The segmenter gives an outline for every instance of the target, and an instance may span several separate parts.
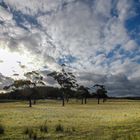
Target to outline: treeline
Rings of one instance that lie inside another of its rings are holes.
[[[36,87],[29,89],[32,90],[32,97],[34,99],[62,99],[62,92],[63,92],[60,88],[54,87],[44,86],[40,86],[42,87]],[[17,90],[1,94],[0,95],[0,99],[7,99],[22,100],[28,100],[28,97],[31,93],[29,93],[28,89],[24,89],[20,90]],[[75,98],[80,99],[84,98],[85,95],[79,94],[79,92],[78,91],[74,91],[72,90],[67,92],[70,92],[68,93],[69,97],[67,98]],[[96,93],[92,93],[92,94],[88,92],[86,94],[86,98],[97,98],[98,95]],[[105,97],[100,97],[103,98]]]
[[[98,99],[98,104],[100,103],[100,99],[103,99],[103,102],[105,102],[108,96],[107,95],[107,91],[105,85],[95,84],[91,87],[95,89],[95,93],[90,94],[89,92],[90,88],[86,87],[83,85],[79,85],[76,79],[76,77],[73,73],[65,71],[64,67],[63,66],[61,71],[54,71],[46,75],[52,77],[58,84],[60,88],[54,87],[50,87],[46,86],[46,85],[43,79],[44,79],[42,75],[39,72],[33,71],[25,73],[24,76],[27,78],[25,79],[14,80],[14,82],[7,86],[4,86],[3,89],[7,91],[11,90],[11,92],[6,95],[1,95],[0,99],[1,98],[13,99],[28,100],[29,102],[29,107],[32,107],[32,103],[33,101],[35,105],[37,99],[45,99],[49,98],[56,99],[61,99],[62,101],[62,106],[64,106],[66,101],[68,103],[70,98],[74,98],[81,99],[81,103],[84,104],[88,103],[87,102],[87,98],[93,98],[93,97]]]
[[[122,99],[135,100],[140,100],[140,96],[128,96],[126,97],[108,97],[108,99]]]

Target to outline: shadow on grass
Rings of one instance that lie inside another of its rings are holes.
[[[4,99],[2,100],[0,100],[0,103],[8,103],[17,102],[21,102],[18,100],[10,100],[6,99],[8,100]]]

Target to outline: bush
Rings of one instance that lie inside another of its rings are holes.
[[[37,140],[37,133],[35,132],[34,131],[31,137],[33,140]]]
[[[29,136],[30,139],[37,140],[37,133],[32,130],[34,129],[30,128],[26,127],[28,128],[25,128],[23,133]]]
[[[55,127],[56,132],[63,132],[64,130],[63,126],[60,124],[56,125],[56,129]]]
[[[27,135],[33,133],[33,130],[32,129],[27,127],[27,128],[24,129],[23,133]]]
[[[0,124],[0,134],[4,134],[4,130],[5,132],[4,126]]]
[[[43,132],[47,133],[48,131],[48,126],[45,124],[40,126],[40,131]]]

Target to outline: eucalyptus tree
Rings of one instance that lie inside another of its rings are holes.
[[[49,73],[48,76],[50,76],[54,78],[60,86],[62,91],[62,106],[66,105],[65,104],[65,99],[66,97],[68,101],[69,96],[69,92],[67,91],[70,91],[76,88],[77,88],[78,85],[77,82],[76,78],[73,73],[69,72],[66,72],[64,69],[64,67],[62,67],[62,70],[60,72],[56,71]],[[63,66],[65,65],[61,65]]]
[[[28,72],[23,75],[27,78],[26,79],[14,80],[14,82],[8,86],[6,86],[5,85],[4,90],[9,90],[9,89],[16,92],[16,91],[20,91],[20,93],[18,94],[20,94],[26,98],[27,98],[27,99],[29,102],[29,107],[32,107],[32,101],[33,99],[35,104],[35,100],[37,97],[37,90],[35,88],[39,85],[45,85],[44,81],[43,83],[43,78],[38,72],[34,71],[30,72]]]
[[[35,71],[30,71],[32,72],[28,72],[23,75],[27,78],[26,79],[30,80],[33,84],[34,86],[33,85],[34,95],[34,104],[36,104],[37,94],[37,86],[45,86],[45,84],[43,80],[43,77],[39,72]]]
[[[98,105],[100,103],[100,99],[103,98],[103,102],[106,100],[107,96],[107,91],[104,85],[96,84],[92,87],[97,87],[96,94],[98,101]]]
[[[86,105],[87,101],[87,98],[89,94],[88,88],[83,86],[79,86],[77,91],[78,93],[78,95],[81,99],[81,104],[85,103]]]
[[[23,93],[23,96],[27,97],[27,99],[29,102],[29,107],[32,107],[32,99],[34,94],[33,93],[32,87],[34,87],[34,83],[33,83],[29,80],[25,80],[21,79],[23,80],[16,80],[11,84],[12,85],[6,86],[2,89],[7,90],[9,89],[13,91],[18,91],[16,90],[20,91],[19,90]]]

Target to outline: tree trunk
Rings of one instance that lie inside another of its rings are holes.
[[[98,96],[98,105],[100,102],[100,98]]]
[[[29,107],[32,107],[32,102],[30,98],[29,101]]]
[[[82,96],[81,104],[83,104],[83,98]]]
[[[63,91],[62,95],[63,93],[62,98],[62,106],[66,105],[65,104],[65,100],[64,93]]]
[[[85,96],[85,100],[84,101],[86,105],[87,102],[87,98]]]
[[[66,97],[67,104],[69,101],[69,97]]]
[[[36,103],[36,99],[34,99],[33,102],[34,106]]]
[[[65,100],[63,96],[62,101],[62,106],[66,105],[65,104]]]
[[[107,98],[103,98],[103,103],[106,102]]]

